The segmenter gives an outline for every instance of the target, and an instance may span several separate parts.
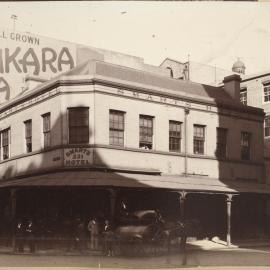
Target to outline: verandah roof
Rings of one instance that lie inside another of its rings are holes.
[[[141,189],[146,188],[154,188],[181,191],[199,192],[220,193],[253,193],[270,194],[270,185],[258,183],[241,181],[224,181],[217,179],[211,179],[203,177],[194,177],[190,176],[186,177],[178,176],[137,174],[93,171],[68,171],[64,172],[58,172],[22,178],[14,180],[4,181],[0,182],[0,188],[9,187],[50,187],[81,186],[106,187],[114,187],[137,188]]]

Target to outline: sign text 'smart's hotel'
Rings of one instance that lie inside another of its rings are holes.
[[[35,219],[57,218],[59,223],[77,216],[85,219],[94,214],[113,219],[117,214],[118,205],[124,197],[132,211],[140,209],[159,209],[166,220],[174,220],[182,218],[199,220],[208,236],[218,236],[227,240],[228,244],[236,237],[253,237],[268,233],[269,201],[270,186],[264,184],[263,151],[263,128],[264,112],[260,109],[242,105],[240,101],[240,77],[234,74],[224,78],[224,87],[209,86],[171,77],[170,68],[146,65],[142,58],[23,33],[13,33],[5,30],[1,32],[0,65],[0,140],[0,203],[2,233],[6,235],[7,225],[20,216],[30,216]]]

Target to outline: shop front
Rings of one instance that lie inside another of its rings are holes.
[[[107,220],[113,230],[122,225],[121,217],[125,214],[130,215],[139,211],[155,211],[159,213],[166,224],[180,224],[177,222],[185,222],[190,225],[188,236],[197,239],[218,237],[229,245],[235,240],[242,239],[256,239],[268,237],[269,233],[265,225],[267,217],[266,204],[269,197],[270,189],[267,185],[238,183],[230,186],[221,181],[196,178],[109,172],[95,171],[64,171],[18,179],[1,183],[1,195],[0,210],[3,217],[1,221],[1,245],[17,251],[16,240],[18,236],[18,223],[26,224],[33,222],[32,232],[36,250],[51,249],[60,249],[68,252],[77,250],[90,251],[103,250],[102,239]],[[98,243],[94,248],[91,241],[93,237],[93,221],[95,225]],[[27,250],[27,239],[24,244]]]

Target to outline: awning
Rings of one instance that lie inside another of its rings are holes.
[[[11,180],[3,182],[0,182],[0,187],[29,187],[42,186],[46,187],[83,186],[106,187],[146,188],[159,188],[171,190],[201,192],[224,193],[259,193],[270,194],[270,185],[251,182],[239,181],[224,181],[217,179],[211,179],[204,177],[190,177],[192,176],[184,177],[180,176],[156,175],[137,174],[91,171],[68,171],[64,172],[51,173],[35,176],[27,177],[15,180]]]

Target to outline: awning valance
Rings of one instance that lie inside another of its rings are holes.
[[[211,179],[204,177],[196,177],[190,176],[186,177],[182,176],[154,175],[123,173],[92,171],[68,171],[64,172],[58,172],[29,177],[13,180],[0,182],[0,187],[26,187],[45,186],[49,187],[72,186],[116,187],[137,188],[159,188],[171,190],[182,191],[182,190],[194,192],[230,193],[259,193],[270,194],[270,185],[251,182],[239,181],[224,181],[217,179]]]

